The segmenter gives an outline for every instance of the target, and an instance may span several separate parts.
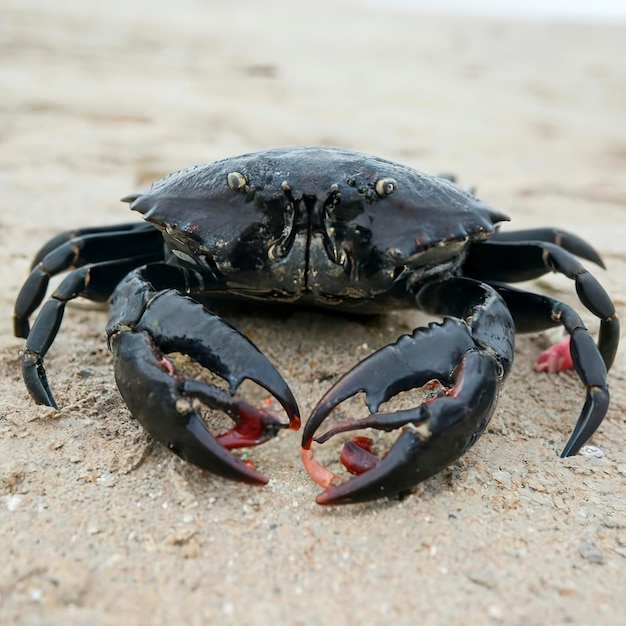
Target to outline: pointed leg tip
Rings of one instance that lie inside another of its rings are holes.
[[[573,434],[572,436],[565,446],[558,457],[562,458],[566,458],[571,456],[575,456],[580,448],[583,444],[583,441],[578,446],[578,440]]]
[[[599,387],[590,387],[588,391],[588,396],[573,433],[560,455],[561,458],[577,455],[580,450],[594,434],[606,415],[610,400],[610,395],[607,388]]]
[[[43,365],[39,363],[28,354],[22,355],[22,374],[25,385],[30,395],[37,404],[59,409],[49,385]]]

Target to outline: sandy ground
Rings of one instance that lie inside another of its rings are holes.
[[[626,26],[522,23],[390,13],[354,4],[255,2],[222,3],[182,0],[157,10],[148,0],[49,3],[45,0],[3,0],[0,15],[0,212],[1,280],[0,350],[3,366],[0,382],[0,622],[27,624],[456,624],[626,624],[623,596],[626,579],[626,408],[624,351],[611,371],[612,405],[593,442],[598,453],[558,459],[584,398],[575,374],[534,375],[533,358],[560,333],[519,338],[514,370],[488,431],[468,454],[403,500],[325,509],[313,503],[318,490],[300,465],[298,434],[288,433],[249,454],[272,481],[264,488],[251,488],[215,478],[152,446],[118,396],[103,335],[105,312],[83,304],[68,307],[63,327],[46,361],[61,410],[35,406],[21,383],[18,352],[24,343],[11,335],[12,303],[40,244],[60,229],[129,220],[128,208],[118,198],[177,168],[253,150],[297,144],[331,144],[367,151],[432,172],[451,170],[478,185],[481,197],[512,214],[515,226],[562,225],[588,238],[603,254],[609,270],[593,269],[614,298],[623,318],[626,307],[626,72]],[[284,318],[238,314],[233,320],[282,369],[306,416],[331,381],[368,353],[425,320],[412,312],[364,322],[299,311]],[[533,285],[583,309],[569,280],[551,277]]]

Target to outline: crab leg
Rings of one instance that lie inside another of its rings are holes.
[[[31,273],[22,287],[16,300],[14,312],[14,335],[25,338],[29,335],[28,319],[44,298],[50,278],[62,272],[100,263],[121,260],[129,261],[132,256],[137,260],[129,268],[140,266],[151,261],[157,261],[163,258],[161,234],[152,225],[144,223],[135,223],[99,228],[92,228],[75,231],[67,231],[56,236],[46,243],[36,255],[31,267]],[[93,292],[87,296],[94,300],[107,301],[117,283],[110,283],[110,287],[101,293]]]
[[[601,320],[598,345],[607,369],[611,368],[619,342],[619,321],[613,302],[595,277],[566,249],[550,243],[535,241],[533,242],[509,242],[495,243],[487,242],[473,246],[463,268],[466,275],[489,282],[514,282],[534,279],[551,271],[559,272],[574,281],[577,293],[583,305]],[[544,325],[543,328],[559,324],[558,320],[552,324]],[[577,255],[583,251],[578,247]]]
[[[110,295],[119,281],[141,262],[141,258],[124,259],[83,266],[67,275],[41,309],[27,337],[25,347],[21,354],[23,378],[28,391],[37,403],[57,407],[53,394],[48,383],[43,360],[58,332],[67,302],[77,297],[82,296],[94,300],[106,300]]]
[[[266,441],[283,428],[297,429],[300,424],[297,405],[287,384],[269,361],[252,343],[226,322],[195,301],[171,289],[155,292],[143,269],[130,274],[120,285],[113,297],[108,329],[118,387],[132,414],[156,440],[187,461],[223,477],[258,484],[268,480],[226,450],[231,448],[253,445]],[[267,410],[257,408],[233,396],[243,379],[250,379],[269,391],[283,407],[289,419],[285,424]],[[169,352],[181,352],[228,382],[229,392],[189,377],[177,369],[173,360],[165,355]],[[235,422],[235,428],[221,436],[215,438],[205,425],[197,408],[196,400],[227,413]],[[152,266],[152,273],[172,270],[167,266]]]
[[[120,234],[139,233],[153,231],[155,230],[153,226],[143,221],[134,221],[115,224],[116,225],[87,227],[74,229],[61,232],[49,239],[38,251],[35,255],[31,264],[31,270],[37,266],[48,254],[63,245],[69,243],[76,247],[80,248],[81,244],[80,240],[87,236],[97,235],[102,238],[107,239],[109,243],[116,243],[115,235]],[[84,262],[82,264],[94,262],[94,259],[89,260],[82,255],[80,255]],[[116,252],[109,247],[109,254]]]
[[[505,300],[512,314],[518,333],[534,332],[558,325],[562,325],[570,336],[570,349],[573,365],[586,389],[586,400],[573,432],[560,457],[575,455],[596,430],[604,418],[608,409],[609,397],[606,365],[601,353],[577,312],[564,303],[546,296],[521,291],[505,285],[495,284],[493,286]]]
[[[316,500],[321,504],[335,504],[366,501],[403,492],[442,469],[458,458],[477,440],[491,418],[501,384],[508,373],[512,361],[514,336],[513,323],[502,299],[488,286],[464,278],[454,278],[442,283],[429,283],[422,287],[416,297],[421,307],[436,313],[446,312],[455,316],[402,337],[394,344],[382,348],[360,363],[338,381],[318,403],[304,429],[302,445],[302,459],[312,478],[326,489]],[[347,451],[348,464],[356,466],[358,475],[343,482],[313,458],[312,442],[322,443],[338,433],[363,428],[391,430],[403,427],[400,436],[387,454],[377,462],[361,452]],[[361,391],[365,392],[366,403],[372,415],[364,419],[344,422],[320,435],[315,434],[337,404]],[[394,413],[378,412],[379,405],[402,391],[423,386],[433,380],[439,381],[439,396],[411,409]]]
[[[564,249],[573,254],[579,257],[590,261],[603,268],[605,268],[604,262],[596,250],[585,240],[573,233],[555,228],[545,227],[543,228],[537,228],[514,230],[498,230],[492,234],[489,240],[490,243],[518,243],[522,242],[526,243],[535,241],[553,244]]]

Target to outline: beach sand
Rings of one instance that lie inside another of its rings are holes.
[[[423,15],[371,8],[365,3],[210,2],[182,0],[165,7],[143,0],[82,1],[4,0],[0,22],[0,244],[1,248],[0,383],[0,621],[4,624],[389,624],[616,625],[626,623],[622,596],[626,585],[626,359],[622,349],[610,374],[612,404],[586,455],[559,459],[584,400],[584,389],[575,373],[537,374],[531,370],[537,354],[562,336],[560,329],[518,339],[513,370],[487,432],[464,457],[401,500],[325,509],[313,502],[319,490],[301,466],[298,433],[288,432],[247,454],[271,481],[259,489],[212,477],[154,445],[129,414],[116,389],[104,335],[106,311],[84,302],[68,306],[61,330],[45,361],[60,410],[34,405],[21,381],[19,355],[24,342],[11,336],[12,305],[39,245],[62,229],[137,220],[118,199],[181,167],[271,147],[324,144],[366,151],[428,172],[457,171],[462,185],[476,184],[479,196],[512,216],[512,227],[562,226],[586,238],[602,253],[608,270],[589,267],[611,294],[622,317],[626,308],[626,27]],[[228,318],[263,350],[290,383],[305,418],[332,381],[372,351],[429,320],[419,313],[402,312],[364,321],[302,310],[280,317],[247,309]],[[598,321],[579,303],[570,280],[552,275],[528,286],[574,305],[595,333]]]

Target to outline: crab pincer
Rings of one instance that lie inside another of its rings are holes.
[[[441,284],[423,288],[417,296],[432,302],[429,308],[444,308],[460,317],[447,317],[443,323],[417,329],[410,335],[404,335],[395,343],[384,347],[363,360],[337,382],[318,403],[304,428],[302,444],[302,461],[313,479],[326,490],[316,498],[319,504],[340,504],[366,501],[402,493],[449,465],[474,444],[486,427],[494,411],[500,388],[509,371],[513,356],[514,328],[503,302],[488,286],[474,287],[473,301],[455,300],[455,284],[464,280],[455,278],[450,285]],[[366,428],[387,431],[402,429],[401,434],[388,452],[380,459],[371,454],[368,440],[358,437],[344,447],[341,462],[354,475],[345,482],[313,458],[312,441],[322,444],[337,434]],[[340,402],[363,391],[370,415],[365,418],[341,422],[321,435],[315,436],[323,422]],[[414,408],[393,412],[379,412],[380,405],[401,392],[419,388],[426,389],[428,398]]]
[[[433,475],[462,455],[478,438],[488,423],[496,403],[499,386],[497,361],[490,355],[477,349],[470,340],[465,342],[466,351],[459,357],[457,346],[445,356],[447,361],[434,371],[431,364],[434,359],[426,350],[430,339],[437,340],[454,335],[470,339],[460,326],[447,322],[444,326],[431,327],[432,335],[422,329],[403,337],[395,344],[382,349],[360,363],[337,383],[318,404],[304,430],[302,455],[304,463],[314,480],[327,489],[317,497],[318,504],[339,504],[365,501],[401,493]],[[345,444],[343,464],[356,475],[342,484],[334,474],[321,468],[313,458],[310,442],[323,443],[338,433],[365,428],[388,430],[402,429],[401,434],[391,448],[380,460],[368,458],[369,465],[362,466],[364,455],[359,449],[365,443],[358,438]],[[439,397],[431,398],[414,408],[396,412],[378,412],[379,402],[389,397],[390,386],[382,382],[381,372],[396,370],[411,362],[418,371],[416,376],[406,376],[395,392],[428,383],[436,375],[443,383]],[[315,438],[314,433],[339,401],[364,390],[371,413],[369,417],[339,424]]]
[[[115,376],[118,387],[132,414],[154,439],[185,460],[222,477],[252,484],[265,484],[268,479],[247,463],[230,453],[231,449],[256,445],[270,440],[283,428],[297,429],[300,423],[296,401],[284,380],[270,362],[253,344],[230,325],[195,301],[172,290],[165,290],[149,295],[142,310],[127,310],[124,297],[113,300],[108,331],[114,359]],[[288,416],[288,422],[284,422],[268,410],[256,407],[233,395],[244,379],[250,379],[271,393],[279,402]],[[186,375],[167,354],[173,352],[183,353],[227,382],[228,390]],[[202,418],[201,405],[223,412],[235,422],[233,428],[220,435],[212,435]],[[126,282],[132,291],[141,280],[137,274]]]

